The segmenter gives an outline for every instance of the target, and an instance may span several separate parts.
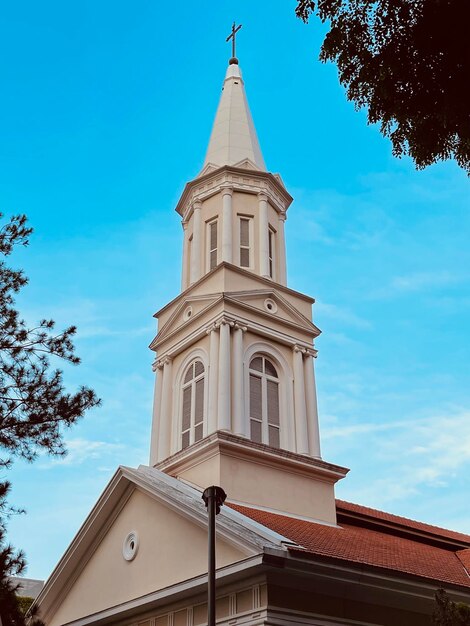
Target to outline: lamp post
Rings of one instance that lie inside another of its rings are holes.
[[[223,504],[226,498],[226,494],[222,488],[217,486],[212,486],[205,489],[202,495],[205,504],[208,511],[208,626],[215,626],[216,622],[215,609],[216,598],[215,589],[216,555],[215,551],[216,531],[216,515],[220,512],[220,508]]]

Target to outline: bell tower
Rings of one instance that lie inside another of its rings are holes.
[[[238,60],[233,56],[229,62],[202,172],[187,184],[175,210],[181,217],[183,229],[182,290],[180,295],[154,315],[158,320],[158,332],[150,347],[156,354],[154,369],[156,376],[151,445],[150,464],[203,489],[210,484],[220,484],[233,501],[267,507],[335,524],[334,483],[348,471],[321,460],[314,365],[317,353],[313,343],[320,332],[312,320],[313,299],[287,287],[284,224],[292,200],[279,175],[267,171],[250,112]]]

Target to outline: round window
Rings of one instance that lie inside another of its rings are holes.
[[[185,321],[189,320],[191,317],[193,312],[191,306],[188,306],[185,310],[183,314],[183,317]]]
[[[267,311],[271,313],[276,313],[278,308],[276,302],[269,298],[264,301],[264,306]]]
[[[126,537],[123,543],[123,556],[125,560],[130,561],[134,559],[137,554],[139,545],[139,541],[137,532],[131,531]]]

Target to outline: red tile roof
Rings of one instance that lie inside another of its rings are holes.
[[[388,513],[367,507],[336,499],[336,509],[339,517],[346,516],[350,513],[354,515],[366,516],[373,519],[382,521],[396,526],[415,530],[442,538],[464,543],[470,547],[470,535],[465,534],[424,523]]]
[[[364,564],[434,580],[439,583],[452,584],[470,588],[470,549],[459,550],[449,547],[432,545],[413,531],[431,530],[435,536],[441,529],[402,518],[340,501],[338,505],[338,513],[346,510],[368,516],[366,526],[360,518],[352,523],[342,521],[339,527],[328,526],[283,515],[233,504],[228,505],[259,523],[284,536],[297,545],[289,547],[289,551],[293,553],[331,558],[352,563]],[[397,523],[410,529],[409,536],[397,536],[381,523],[384,521]],[[443,530],[443,537],[447,538],[447,534],[456,535],[470,546],[470,536]],[[374,518],[379,522],[375,530],[371,525]]]

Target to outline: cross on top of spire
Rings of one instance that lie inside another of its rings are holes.
[[[231,34],[226,38],[226,42],[228,42],[232,39],[232,56],[230,60],[229,59],[229,64],[238,64],[238,60],[236,57],[236,33],[242,28],[241,24],[237,26],[235,22],[233,22]]]

